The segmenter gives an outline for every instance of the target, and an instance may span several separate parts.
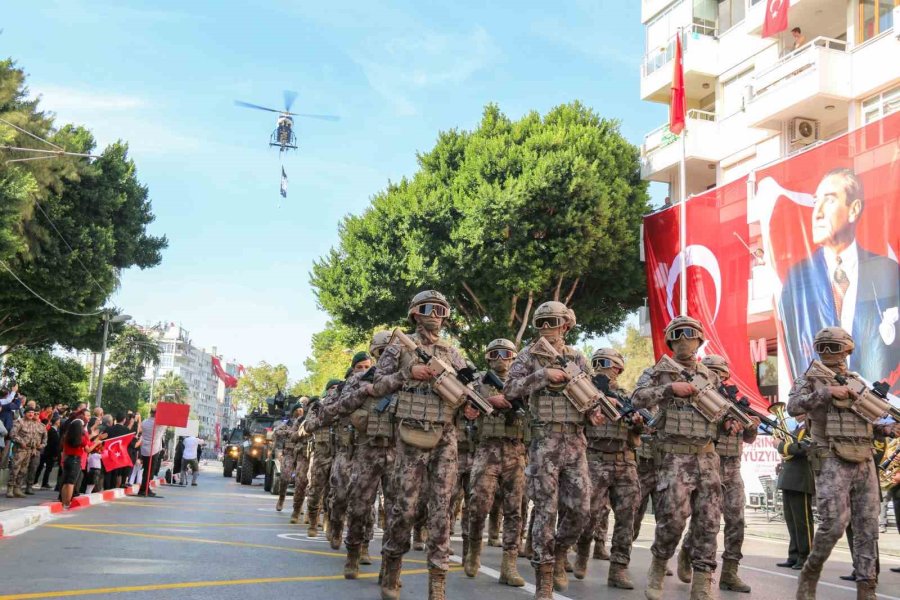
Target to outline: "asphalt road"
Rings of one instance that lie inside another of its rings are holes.
[[[361,579],[347,582],[342,577],[344,551],[332,551],[323,537],[307,539],[305,526],[289,525],[289,509],[282,513],[274,512],[274,497],[263,491],[261,477],[249,488],[221,476],[221,468],[212,463],[201,475],[199,487],[162,487],[160,499],[131,498],[68,513],[23,534],[0,540],[0,600],[16,598],[80,598],[129,599],[190,598],[217,600],[245,600],[250,595],[262,597],[368,599],[379,598],[377,583],[379,542],[372,544],[373,566],[362,567]],[[786,555],[786,542],[756,537],[748,531],[741,574],[753,587],[752,599],[781,599],[794,597],[797,572],[772,566]],[[643,598],[653,528],[650,516],[634,549],[631,571],[637,587],[634,591],[612,590],[605,585],[608,562],[592,560],[586,581],[572,581],[563,599]],[[530,597],[534,587],[516,589],[497,584],[500,549],[486,547],[483,554],[483,573],[470,580],[456,566],[448,579],[448,598],[522,599]],[[856,589],[837,578],[851,570],[849,553],[836,549],[822,576],[818,597],[823,600],[853,599]],[[427,598],[427,569],[422,552],[410,552],[404,561],[403,598]],[[882,599],[900,600],[900,575],[885,571],[880,586]],[[665,598],[687,598],[689,586],[667,577]],[[518,567],[530,584],[534,573],[523,558]],[[716,590],[720,598],[738,600],[749,596]],[[900,560],[884,560],[884,568],[900,565]],[[454,538],[455,552],[461,552],[461,540]]]

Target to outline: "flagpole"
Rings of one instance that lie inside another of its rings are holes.
[[[680,135],[681,147],[681,153],[679,170],[680,200],[681,198],[679,213],[680,231],[679,231],[681,263],[680,308],[681,316],[688,316],[687,289],[688,287],[687,276],[686,236],[687,224],[686,201],[687,200],[686,183],[686,149],[687,121],[685,117],[684,122],[684,127]],[[678,29],[679,43],[682,37],[682,28]]]

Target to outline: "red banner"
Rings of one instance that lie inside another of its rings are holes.
[[[220,380],[222,380],[226,388],[235,388],[238,382],[237,378],[227,373],[223,367],[219,358],[214,356],[212,358],[212,366],[215,373]]]
[[[155,426],[162,426],[185,427],[187,426],[190,410],[190,404],[184,404],[165,402],[160,402],[156,405]]]
[[[679,242],[680,205],[645,217],[644,234],[652,333],[656,357],[670,353],[664,339],[664,328],[673,317],[680,314],[681,264],[686,263],[688,314],[703,323],[707,342],[701,347],[700,355],[719,354],[729,362],[733,382],[758,410],[768,406],[759,393],[750,357],[747,333],[747,286],[750,270],[750,254],[741,242],[749,237],[746,215],[746,182],[739,181],[692,198],[686,204],[687,226],[686,248],[682,252]]]

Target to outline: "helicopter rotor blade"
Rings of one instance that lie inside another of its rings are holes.
[[[310,118],[328,121],[339,121],[341,117],[333,115],[310,114],[304,113],[289,113],[290,115],[295,116]]]
[[[277,113],[281,113],[282,111],[242,101],[235,100],[235,105],[237,106],[256,109]]]
[[[288,90],[284,90],[284,103],[285,111],[289,112],[297,96],[297,92]]]

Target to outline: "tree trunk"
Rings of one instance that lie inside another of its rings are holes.
[[[571,287],[565,299],[564,303],[568,306],[573,296],[580,281],[580,277],[576,277],[576,278]]]
[[[530,313],[533,302],[533,292],[530,291],[520,327],[516,335],[515,342],[516,347],[519,347],[527,326]]]
[[[554,294],[554,301],[559,301],[560,299],[561,285],[562,285],[563,277],[564,276],[560,275],[557,282]]]
[[[511,329],[514,323],[515,319],[517,315],[517,303],[519,298],[518,294],[514,294],[511,300],[511,309],[510,313],[507,327]]]
[[[464,288],[469,294],[474,302],[477,308],[481,311],[482,315],[489,316],[486,310],[475,293],[471,289],[467,282],[463,281],[462,284]]]

